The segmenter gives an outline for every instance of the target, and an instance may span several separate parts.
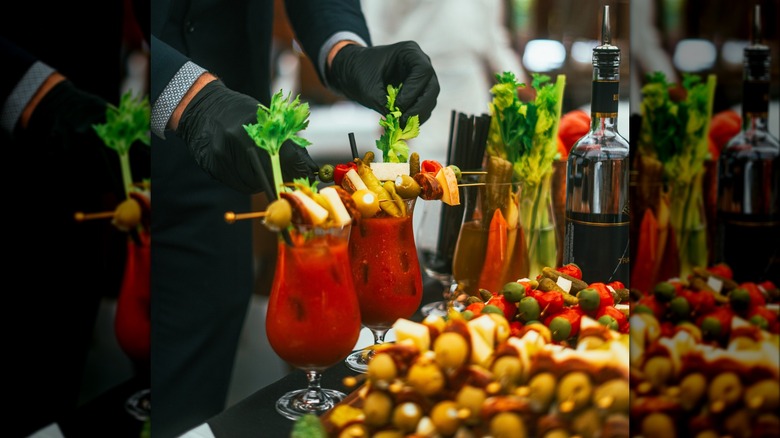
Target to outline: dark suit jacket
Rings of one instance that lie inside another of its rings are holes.
[[[181,1],[156,0],[152,17],[152,80],[151,101],[155,101],[164,87],[187,59],[215,73],[232,89],[253,96],[265,104],[270,100],[271,50],[273,18],[273,0],[235,0],[228,2],[214,0],[185,2]],[[286,10],[297,39],[310,59],[316,63],[320,48],[329,36],[338,31],[348,31],[357,34],[370,44],[370,36],[357,0],[292,0],[286,2]]]

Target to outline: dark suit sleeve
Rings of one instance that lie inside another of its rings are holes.
[[[0,82],[0,105],[5,102],[11,92],[37,58],[12,42],[4,37],[0,36],[0,57],[3,63],[3,75],[4,79]]]
[[[189,58],[156,37],[157,36],[151,35],[151,79],[150,102],[153,105],[164,89],[174,76],[185,63],[190,60]]]
[[[358,0],[285,0],[287,15],[296,37],[308,57],[316,65],[323,44],[333,35],[339,32],[351,32],[361,37],[367,44],[371,44],[369,31]]]

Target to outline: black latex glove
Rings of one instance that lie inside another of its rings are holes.
[[[105,123],[107,102],[98,96],[79,89],[69,80],[63,80],[50,89],[37,105],[30,118],[26,129],[16,131],[28,141],[55,143],[66,149],[77,148],[88,144],[93,146],[102,147],[102,143],[91,125]]]
[[[47,178],[64,179],[70,189],[68,197],[61,200],[62,206],[72,213],[72,209],[87,211],[113,207],[113,199],[123,199],[124,191],[118,154],[105,145],[92,126],[105,123],[108,102],[101,97],[81,89],[67,79],[56,84],[43,97],[32,112],[26,128],[18,127],[15,131],[16,139],[33,153]],[[148,148],[131,148],[130,158],[135,178],[148,175],[149,159]],[[103,198],[110,193],[114,198]]]
[[[387,111],[387,85],[403,85],[396,99],[396,105],[402,111],[401,126],[404,127],[409,116],[419,115],[420,123],[425,122],[430,116],[436,104],[436,100],[440,90],[438,80],[429,58],[421,49],[417,43],[410,41],[404,41],[390,45],[370,47],[355,45],[347,45],[336,54],[328,71],[328,81],[331,86],[349,98],[384,115]]]
[[[254,141],[248,135],[243,125],[257,123],[257,111],[259,102],[251,96],[236,92],[226,87],[223,82],[216,80],[207,84],[191,101],[182,114],[177,132],[185,141],[199,166],[215,179],[238,191],[251,194],[262,191],[264,187],[260,171],[257,167],[258,160],[254,160],[249,154],[256,154],[267,178],[271,184],[273,175],[269,154],[255,145]],[[296,178],[304,177],[312,179],[319,168],[305,149],[289,141],[284,143],[280,149],[280,161],[284,180],[289,182]]]

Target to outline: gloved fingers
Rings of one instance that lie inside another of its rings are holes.
[[[396,99],[396,104],[402,111],[406,111],[411,108],[413,104],[422,93],[431,81],[436,76],[430,60],[428,56],[422,51],[417,43],[408,41],[394,44],[396,53],[392,62],[395,64],[386,79],[404,84],[403,85]],[[394,86],[399,85],[395,82]]]
[[[283,177],[286,182],[290,182],[297,178],[306,178],[311,181],[315,178],[315,174],[318,170],[318,166],[310,156],[306,148],[299,146],[291,141],[286,141],[280,149],[280,161],[282,168]]]
[[[430,117],[436,105],[438,96],[440,91],[440,87],[437,78],[434,74],[422,90],[422,92],[408,109],[405,109],[399,105],[402,111],[402,116],[400,122],[401,127],[404,128],[409,117],[418,114],[420,124],[425,123]],[[402,87],[401,94],[405,90]]]

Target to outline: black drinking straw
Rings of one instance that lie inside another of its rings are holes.
[[[455,162],[453,142],[454,140],[454,129],[456,116],[457,112],[453,109],[451,112],[451,115],[449,129],[449,137],[447,147],[447,165],[453,164],[457,164]]]
[[[355,137],[353,131],[348,134],[353,159],[359,158]]]
[[[260,181],[263,186],[263,190],[266,192],[269,203],[277,200],[276,191],[269,180],[259,159],[259,155],[252,149],[248,149],[249,154],[252,161],[259,174]],[[284,240],[288,245],[293,246],[293,243],[288,230],[285,228],[280,231]]]

